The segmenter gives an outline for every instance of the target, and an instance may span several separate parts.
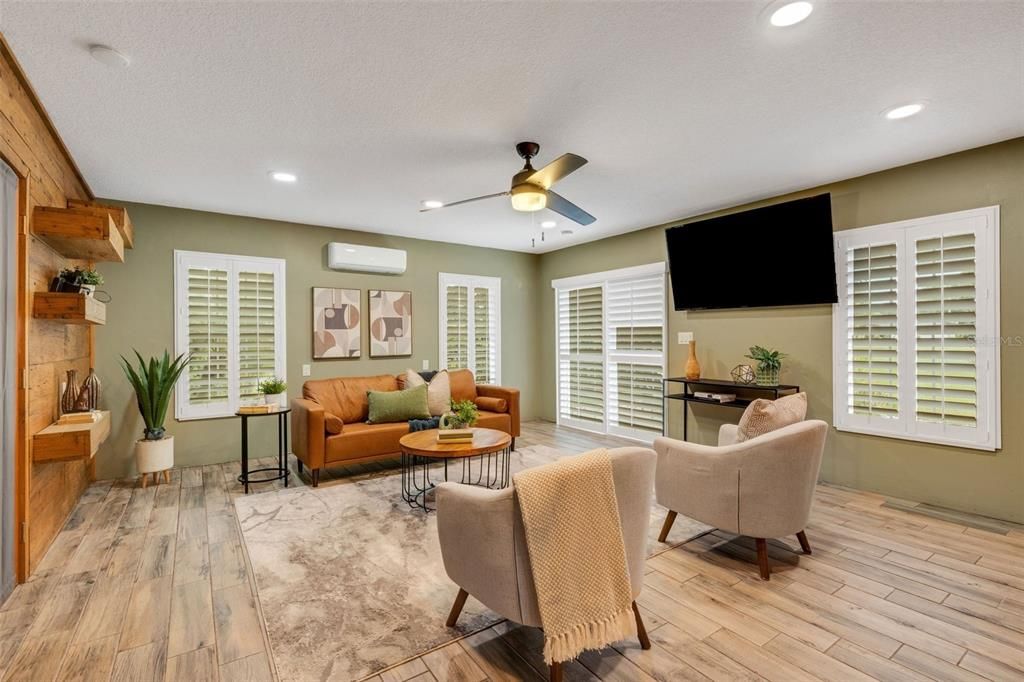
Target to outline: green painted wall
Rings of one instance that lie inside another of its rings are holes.
[[[1024,138],[1010,141],[828,185],[745,206],[741,209],[828,191],[832,193],[835,229],[839,230],[998,204],[1001,208],[1001,334],[1007,341],[1001,350],[1002,451],[991,453],[831,431],[821,475],[829,482],[1024,523],[1024,359],[1024,306],[1021,302],[1024,277]],[[778,348],[790,354],[783,370],[783,381],[799,384],[808,391],[810,416],[832,422],[832,380],[831,305],[798,308],[669,313],[669,374],[682,375],[687,349],[675,343],[678,331],[693,331],[704,376],[725,377],[753,343]],[[542,255],[540,259],[540,342],[537,352],[542,371],[537,389],[540,415],[555,418],[555,364],[551,279],[665,260],[663,225]],[[690,423],[690,439],[713,444],[723,416],[735,419],[735,414],[721,408],[700,406]],[[736,253],[694,254],[694,258],[754,259],[758,241],[753,236],[749,243],[737,245]],[[682,423],[678,404],[672,404],[669,419],[676,436]],[[740,268],[734,276],[746,277]]]
[[[113,412],[113,433],[97,455],[97,476],[104,478],[134,473],[133,442],[141,436],[142,424],[129,386],[118,365],[118,357],[136,348],[145,355],[174,351],[173,289],[173,253],[175,249],[286,258],[287,374],[290,395],[298,395],[302,385],[301,364],[312,364],[312,378],[399,372],[427,360],[434,369],[438,362],[438,271],[502,277],[502,383],[522,389],[522,414],[527,418],[538,414],[539,369],[535,362],[536,317],[533,306],[539,292],[538,256],[435,242],[148,205],[126,203],[135,227],[135,249],[128,251],[125,263],[98,266],[106,281],[102,288],[114,296],[107,308],[107,325],[96,328],[96,369],[104,384],[103,404]],[[368,359],[366,333],[361,360],[312,360],[312,287],[359,288],[365,308],[366,289],[375,288],[413,291],[413,356],[405,359]],[[169,433],[175,436],[176,465],[188,465],[223,462],[240,457],[240,423],[236,418],[175,422],[172,406],[167,424]],[[408,270],[401,276],[371,275],[330,271],[326,266],[326,244],[335,241],[404,249],[408,251]],[[276,437],[269,420],[251,420],[252,456],[276,455]]]

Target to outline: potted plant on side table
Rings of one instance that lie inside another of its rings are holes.
[[[775,386],[779,385],[780,372],[783,358],[787,355],[776,350],[772,350],[756,345],[749,348],[749,354],[744,356],[758,362],[756,374],[756,384],[762,386]]]
[[[138,407],[145,424],[143,439],[136,441],[135,452],[138,471],[142,474],[142,487],[146,487],[148,474],[153,473],[155,481],[157,473],[163,471],[165,480],[169,482],[169,471],[174,465],[173,436],[165,436],[164,422],[171,394],[179,377],[191,358],[182,354],[172,361],[166,350],[161,360],[153,356],[147,363],[138,351],[134,351],[139,365],[135,367],[122,355],[122,368],[135,390]]]
[[[258,391],[264,395],[264,403],[270,405],[275,405],[280,409],[286,409],[288,405],[286,392],[287,384],[282,378],[272,378],[261,380],[258,385]]]

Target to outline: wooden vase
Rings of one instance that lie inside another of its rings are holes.
[[[696,356],[696,342],[692,340],[689,343],[689,355],[685,367],[685,378],[692,381],[699,379],[701,375],[701,368]]]

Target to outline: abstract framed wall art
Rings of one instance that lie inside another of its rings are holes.
[[[411,291],[368,290],[369,310],[369,342],[371,358],[411,356],[413,351],[412,338],[412,314]]]
[[[359,289],[326,288],[313,287],[313,317],[314,359],[339,358],[359,358],[361,354],[361,305]]]

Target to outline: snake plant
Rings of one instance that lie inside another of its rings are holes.
[[[139,365],[135,368],[125,357],[121,355],[122,367],[135,391],[138,407],[145,424],[144,439],[149,441],[162,439],[165,431],[164,422],[172,391],[181,373],[192,357],[184,354],[177,356],[172,362],[166,350],[161,360],[153,356],[147,363],[138,351],[134,350]]]

